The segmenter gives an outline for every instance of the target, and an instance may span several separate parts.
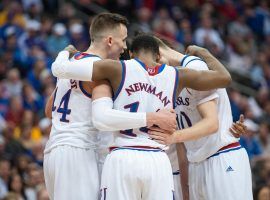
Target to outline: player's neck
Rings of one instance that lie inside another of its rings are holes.
[[[100,47],[103,45],[99,45],[101,46],[95,44],[91,44],[89,48],[85,52],[89,54],[93,54],[100,57],[100,58],[105,59],[107,58],[107,55],[106,50],[105,50],[102,48]]]
[[[145,52],[143,53],[139,53],[136,57],[147,66],[153,66],[157,65],[157,63],[155,59],[154,59],[152,54],[150,53]]]

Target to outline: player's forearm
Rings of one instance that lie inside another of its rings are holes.
[[[92,121],[94,126],[98,129],[102,131],[113,131],[130,129],[143,127],[147,126],[147,114],[145,113],[134,113],[117,110],[113,109],[113,104],[112,99],[107,97],[103,97],[92,102]],[[151,116],[151,120],[153,120],[152,118]]]
[[[217,60],[207,49],[204,49],[197,52],[196,55],[197,56],[203,59],[206,63],[209,69],[217,72],[216,75],[227,85],[231,83],[232,79],[230,74],[222,63]]]
[[[217,119],[208,118],[204,118],[201,120],[192,126],[192,127],[184,129],[174,132],[175,138],[175,142],[178,143],[183,142],[200,139],[201,138],[210,135],[214,133],[218,130],[219,124]]]
[[[54,76],[59,78],[66,79],[72,79],[84,81],[92,81],[93,61],[86,62],[78,60],[79,61],[73,62],[69,61],[69,52],[67,51],[60,51],[56,59],[53,63],[51,69]]]
[[[171,66],[179,66],[180,64],[181,59],[185,56],[184,55],[172,49],[171,48],[167,56],[169,63]]]
[[[55,91],[55,89],[52,94],[50,96],[45,106],[45,115],[46,117],[51,119],[52,117],[52,110],[53,102]]]

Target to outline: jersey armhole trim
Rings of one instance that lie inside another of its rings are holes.
[[[113,98],[113,101],[115,101],[122,89],[125,81],[126,73],[126,66],[124,61],[123,60],[119,61],[121,62],[122,68],[122,75],[120,84]]]
[[[205,62],[206,61],[204,61],[200,58],[196,58],[189,60],[185,65],[184,67],[186,67],[189,63],[193,61],[198,60]]]
[[[79,81],[79,85],[80,89],[84,95],[88,97],[88,98],[92,98],[92,94],[88,93],[83,87],[82,82],[83,84],[83,81]]]
[[[189,55],[188,54],[184,56],[180,62],[180,66],[183,66],[185,59],[191,55]]]
[[[177,107],[176,106],[177,92],[178,85],[179,81],[179,77],[178,73],[179,73],[177,69],[175,67],[174,69],[176,73],[175,74],[175,82],[174,86],[173,99],[172,98],[173,104],[173,108]]]

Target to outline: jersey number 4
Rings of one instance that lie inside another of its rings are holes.
[[[60,104],[58,108],[57,109],[58,110],[56,110],[55,101],[56,96],[57,92],[57,87],[54,94],[54,96],[52,109],[53,113],[55,110],[59,113],[63,114],[62,115],[60,119],[60,121],[65,122],[69,122],[69,120],[65,117],[71,113],[71,109],[68,109],[68,105],[70,97],[71,91],[71,89],[68,90],[63,96],[60,102]]]

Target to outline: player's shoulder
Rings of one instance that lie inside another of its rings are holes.
[[[185,55],[182,59],[180,64],[182,68],[187,68],[197,70],[208,70],[207,63],[206,65],[205,61],[198,57],[189,55]]]

